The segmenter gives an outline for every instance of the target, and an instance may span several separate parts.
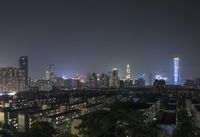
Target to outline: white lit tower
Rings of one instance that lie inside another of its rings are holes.
[[[49,71],[50,81],[55,82],[55,77],[54,68],[54,64],[50,64]]]
[[[174,58],[174,85],[180,85],[180,62],[179,64],[180,59],[178,58]]]
[[[50,71],[48,69],[45,73],[45,80],[50,80]]]
[[[129,80],[131,79],[131,75],[130,66],[131,65],[127,64],[126,71],[126,79]]]

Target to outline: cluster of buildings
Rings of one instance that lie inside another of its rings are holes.
[[[134,96],[133,92],[126,92],[122,93],[121,91],[114,89],[112,90],[106,89],[102,90],[80,90],[74,91],[74,90],[66,92],[59,92],[55,91],[49,95],[50,92],[31,93],[27,94],[26,92],[22,92],[13,96],[9,98],[1,98],[0,107],[0,122],[16,130],[21,131],[29,132],[29,130],[36,121],[46,121],[50,123],[59,133],[70,132],[74,134],[78,131],[75,127],[77,124],[77,120],[80,124],[80,118],[85,116],[90,113],[94,112],[98,110],[109,110],[109,105],[117,101],[121,101],[124,102],[132,100],[133,96]],[[145,116],[145,120],[146,124],[153,122],[155,117],[159,111],[160,107],[160,101],[156,99],[156,100],[152,102],[148,102],[144,105],[139,106],[136,108],[141,110],[141,114]]]
[[[59,77],[55,75],[55,67],[52,63],[49,67],[45,72],[45,74],[43,78],[38,80],[33,80],[29,77],[28,68],[28,56],[21,56],[19,59],[18,63],[18,67],[10,67],[0,68],[0,92],[3,93],[13,92],[16,93],[20,91],[50,91],[54,89],[69,90],[73,89],[92,88],[92,89],[99,88],[117,88],[130,87],[134,86],[133,81],[131,77],[131,69],[129,63],[126,67],[126,74],[125,78],[121,79],[119,76],[119,72],[118,68],[113,68],[111,72],[107,73],[108,74],[104,73],[100,75],[95,73],[88,73],[86,78],[84,77],[77,76],[68,78],[64,77]],[[135,86],[145,86],[145,81],[143,78],[139,78],[136,82]]]
[[[42,79],[34,81],[32,81],[30,85],[30,89],[28,90],[33,91],[50,91],[54,89],[66,90],[70,90],[75,89],[83,88],[84,81],[83,79],[79,77],[69,78],[61,77],[57,77],[55,76],[53,80],[49,79]]]
[[[18,67],[10,67],[0,68],[0,92],[3,93],[11,92],[28,91],[50,91],[54,89],[66,90],[79,89],[99,89],[97,88],[105,89],[109,88],[114,89],[126,88],[135,87],[145,87],[146,85],[145,79],[145,74],[142,75],[134,81],[132,77],[131,68],[129,64],[127,64],[126,69],[125,77],[120,79],[119,74],[119,68],[113,68],[111,72],[99,74],[95,73],[88,73],[86,77],[81,76],[69,77],[58,77],[55,73],[55,67],[52,63],[46,71],[43,78],[38,80],[33,80],[29,77],[28,68],[28,56],[21,56],[19,59]],[[181,85],[180,74],[180,58],[174,58],[174,69],[173,74],[174,80],[173,85]],[[154,77],[151,73],[149,76],[149,85],[152,86],[155,80],[164,81],[168,84],[168,79],[166,74],[163,75],[157,74]],[[200,79],[187,79],[185,82],[184,87],[189,88],[200,88]]]
[[[130,66],[128,63],[127,67],[126,76],[124,79],[120,79],[119,76],[119,72],[118,68],[113,68],[112,71],[107,74],[103,73],[104,74],[99,75],[95,73],[90,74],[89,72],[87,75],[86,86],[89,88],[115,88],[128,87],[133,86],[133,80],[131,78]]]

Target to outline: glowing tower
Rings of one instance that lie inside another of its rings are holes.
[[[126,79],[131,79],[131,77],[130,66],[131,65],[127,64],[126,71]]]
[[[174,58],[174,85],[180,85],[180,71],[179,58]]]

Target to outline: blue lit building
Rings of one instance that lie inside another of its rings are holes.
[[[179,58],[174,58],[174,85],[180,85],[180,67],[179,60],[180,62]]]

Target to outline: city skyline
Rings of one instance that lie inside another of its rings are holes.
[[[200,29],[199,25],[200,20],[199,15],[200,11],[198,7],[198,2],[172,2],[150,2],[146,1],[142,2],[126,1],[103,1],[99,2],[87,1],[62,1],[56,2],[50,1],[34,1],[4,1],[0,2],[1,39],[0,43],[1,47],[0,54],[0,67],[11,66],[18,66],[16,59],[23,54],[29,56],[29,73],[32,78],[40,78],[48,68],[49,64],[54,64],[57,74],[61,76],[66,75],[85,74],[88,72],[93,72],[102,73],[107,72],[114,67],[118,67],[120,71],[120,77],[125,76],[126,64],[130,64],[131,67],[132,77],[136,78],[142,73],[148,74],[167,73],[173,80],[173,58],[178,57],[182,60],[180,61],[181,73],[181,78],[192,78],[200,76],[200,62],[196,61],[199,57],[199,35]]]
[[[120,65],[116,65],[121,67],[111,66],[113,67],[109,70],[98,72],[93,71],[93,72],[80,73],[72,74],[68,74],[65,72],[61,74],[59,74],[55,68],[56,67],[53,63],[51,64],[47,64],[46,68],[45,69],[39,77],[29,76],[32,80],[41,79],[49,79],[46,77],[52,77],[50,73],[50,72],[54,74],[57,77],[71,77],[82,76],[80,75],[87,77],[85,76],[89,73],[104,74],[104,73],[107,74],[113,69],[118,69],[119,71],[119,78],[122,79],[129,79],[127,76],[134,80],[136,80],[141,77],[145,79],[148,84],[148,82],[150,77],[147,75],[153,75],[156,80],[158,76],[159,78],[157,79],[161,79],[164,78],[166,82],[173,84],[178,85],[177,84],[177,76],[175,77],[176,74],[175,74],[177,70],[176,69],[175,60],[177,59],[180,61],[180,58],[177,58],[178,57],[174,58],[170,61],[173,61],[173,72],[169,74],[166,71],[150,73],[149,74],[141,71],[137,75],[133,75],[134,73],[134,72],[131,65],[130,67],[130,64],[125,64],[125,66]],[[184,78],[181,74],[182,74],[179,68],[178,81],[179,84],[183,83],[186,79],[190,79],[197,78],[197,77]],[[28,58],[29,58],[28,56],[20,56],[19,60],[25,58],[27,58],[26,61],[28,61],[24,64],[28,63],[27,69],[30,70],[29,64],[32,64],[27,62],[29,62]],[[1,68],[12,67],[17,67],[17,65],[12,65],[8,66],[1,66]],[[19,68],[21,68],[20,63],[19,61],[18,64]],[[180,63],[179,61],[179,66],[180,68]],[[175,83],[175,78],[176,80],[176,84]]]
[[[151,85],[151,80],[155,79],[160,80],[165,80],[168,84],[172,84],[177,85],[183,84],[184,81],[185,83],[186,78],[182,78],[181,80],[180,66],[179,62],[180,60],[178,57],[174,58],[173,59],[173,65],[174,69],[173,72],[173,76],[171,76],[165,72],[159,73],[150,73],[148,77],[148,75],[144,73],[139,73],[141,74],[134,78],[132,74],[131,76],[132,72],[133,74],[131,66],[128,64],[126,64],[125,69],[119,70],[119,68],[117,67],[113,67],[112,70],[107,70],[107,72],[103,72],[99,73],[95,72],[87,72],[87,75],[85,74],[81,74],[67,75],[59,75],[56,73],[55,66],[54,64],[49,64],[49,68],[44,71],[40,78],[36,78],[29,76],[28,72],[29,70],[29,63],[28,56],[20,56],[19,59],[18,65],[20,70],[24,71],[26,84],[26,87],[28,87],[28,79],[33,80],[33,81],[41,79],[45,80],[56,81],[56,78],[60,78],[65,79],[70,78],[78,78],[76,77],[87,79],[86,77],[87,77],[88,74],[93,74],[98,75],[99,78],[101,74],[103,74],[110,75],[111,71],[117,70],[117,75],[120,80],[136,80],[141,78],[145,80],[147,85]],[[17,66],[7,66],[5,67],[1,67],[4,68],[15,67]],[[124,75],[120,75],[120,73],[124,73]],[[154,78],[152,79],[152,74]],[[190,78],[193,79],[195,78]],[[178,59],[178,63],[177,61]]]

